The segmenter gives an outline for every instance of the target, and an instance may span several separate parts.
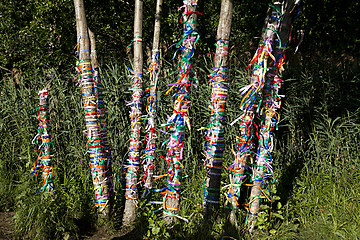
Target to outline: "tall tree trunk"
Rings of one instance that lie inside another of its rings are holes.
[[[261,197],[264,197],[262,187],[266,165],[269,161],[267,153],[269,145],[269,137],[268,132],[264,131],[264,119],[261,119],[258,136],[259,136],[258,147],[258,153],[252,169],[253,171],[251,180],[252,182],[251,187],[252,185],[249,203],[249,211],[247,219],[247,223],[250,233],[254,230],[255,225],[259,210]],[[271,17],[267,18],[266,26],[264,34],[257,52],[258,59],[253,72],[253,77],[259,78],[259,84],[257,87],[260,91],[265,87],[265,78],[268,68],[268,59],[271,55],[273,42],[280,24],[280,16],[279,11],[281,11],[281,3],[276,1],[271,12]],[[262,103],[262,99],[258,104],[258,110]]]
[[[126,166],[127,170],[126,177],[126,190],[125,195],[126,199],[123,220],[123,226],[130,226],[133,224],[136,217],[138,196],[137,188],[138,180],[138,173],[140,162],[140,150],[141,143],[140,139],[141,125],[141,107],[142,85],[143,52],[142,49],[142,29],[143,7],[143,0],[136,0],[135,3],[134,30],[134,36],[133,45],[134,51],[132,83],[131,89],[133,92],[132,97],[130,117],[131,123],[131,129],[129,153],[129,158]]]
[[[55,192],[54,187],[54,181],[53,183],[54,178],[52,162],[53,149],[53,145],[52,141],[49,113],[48,92],[46,88],[38,92],[39,100],[38,115],[37,119],[40,121],[39,125],[37,139],[41,140],[40,151],[38,160],[38,164],[35,169],[35,171],[38,166],[42,166],[42,171],[43,185],[40,191],[51,192],[51,191]]]
[[[199,37],[196,28],[197,13],[196,10],[196,3],[184,0],[182,23],[184,23],[184,37],[176,46],[182,50],[180,66],[180,71],[177,83],[170,84],[171,88],[167,93],[171,91],[176,86],[178,89],[177,93],[173,95],[175,97],[173,113],[168,120],[167,124],[167,129],[172,132],[168,144],[168,150],[166,160],[168,164],[168,168],[166,190],[163,194],[163,205],[165,221],[169,223],[176,221],[176,218],[181,218],[178,214],[180,202],[181,182],[181,178],[183,151],[184,143],[185,139],[184,135],[185,125],[188,125],[190,130],[190,124],[188,116],[188,112],[192,103],[189,99],[190,87],[195,82],[197,83],[192,61],[195,45]]]
[[[272,13],[272,17],[269,21],[264,40],[268,42],[274,49],[269,48],[269,53],[268,54],[272,59],[271,63],[267,66],[267,65],[266,58],[264,63],[266,67],[266,72],[262,100],[260,108],[259,140],[258,147],[258,152],[255,164],[253,167],[253,184],[251,192],[249,207],[249,213],[247,221],[249,232],[253,232],[259,210],[261,198],[265,197],[262,189],[266,177],[273,176],[272,163],[273,136],[272,131],[277,126],[279,119],[277,111],[280,108],[281,102],[278,92],[283,82],[280,78],[281,76],[282,66],[284,62],[284,51],[288,41],[289,37],[291,21],[290,11],[294,8],[294,1],[287,1],[285,5],[276,2]],[[274,33],[278,33],[278,35],[274,37]],[[273,40],[277,37],[277,41]]]
[[[160,65],[159,60],[160,56],[159,45],[160,36],[161,14],[161,8],[163,0],[157,0],[156,7],[153,44],[152,51],[151,64],[149,68],[150,76],[150,84],[147,90],[149,93],[148,101],[147,99],[148,104],[146,109],[148,113],[147,115],[146,140],[145,157],[146,165],[144,165],[144,175],[145,189],[150,193],[152,188],[154,167],[155,154],[156,142],[157,135],[156,134],[156,116],[157,98],[156,94],[157,88],[157,83],[160,71]]]
[[[206,211],[206,215],[211,216],[213,212],[218,211],[220,203],[220,187],[222,166],[223,162],[224,142],[224,128],[223,123],[225,119],[226,101],[228,93],[228,59],[229,39],[231,27],[232,15],[232,0],[221,0],[221,6],[220,17],[218,26],[216,44],[216,49],[213,72],[209,75],[212,87],[212,91],[210,108],[212,112],[208,126],[207,137],[206,162],[205,193],[204,202]]]
[[[107,184],[109,188],[109,194],[110,208],[111,204],[113,195],[113,189],[112,166],[112,155],[107,135],[107,125],[105,115],[105,109],[104,100],[103,89],[99,72],[99,64],[97,60],[96,46],[96,42],[94,33],[89,29],[88,30],[89,35],[91,50],[91,62],[93,70],[93,75],[95,91],[98,118],[100,125],[100,130],[101,144],[104,154],[106,160],[105,167]]]
[[[261,102],[261,98],[263,86],[263,81],[265,68],[261,64],[266,56],[265,42],[261,41],[253,59],[247,68],[250,68],[252,64],[256,63],[251,75],[251,81],[249,85],[244,87],[239,90],[244,96],[240,104],[240,108],[242,112],[241,116],[233,122],[232,121],[231,125],[240,120],[239,128],[240,132],[237,138],[237,149],[235,155],[235,159],[233,164],[230,168],[231,172],[230,177],[230,185],[227,194],[229,201],[226,207],[226,211],[230,212],[228,218],[230,228],[236,227],[235,224],[235,211],[239,206],[240,189],[243,182],[242,180],[246,177],[245,172],[246,163],[249,162],[253,163],[253,154],[252,154],[254,146],[253,134],[255,133],[254,127],[256,126],[254,123],[256,114],[259,109],[258,107]],[[261,39],[264,39],[269,19],[271,16],[271,8],[269,8],[267,16],[265,19],[265,23],[263,27]]]
[[[86,132],[88,141],[87,145],[89,149],[91,171],[95,194],[95,206],[99,217],[109,217],[109,189],[107,184],[104,153],[101,146],[100,125],[98,118],[96,100],[90,54],[90,47],[87,24],[85,14],[84,4],[83,0],[74,0],[75,11],[78,41],[79,53],[78,67],[81,79],[81,92],[85,117]]]

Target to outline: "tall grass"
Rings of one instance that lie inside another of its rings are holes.
[[[360,206],[358,183],[360,179],[359,156],[360,127],[358,105],[358,93],[352,89],[359,85],[359,77],[346,69],[327,69],[325,62],[287,70],[283,92],[286,96],[284,100],[279,129],[276,133],[276,147],[274,151],[274,160],[277,182],[271,187],[274,203],[263,202],[257,235],[258,239],[303,239],[325,237],[332,239],[359,239],[360,218],[357,213]],[[42,239],[75,239],[97,227],[93,205],[93,193],[86,149],[86,141],[79,88],[71,81],[75,74],[70,71],[61,74],[51,71],[52,78],[40,72],[22,76],[18,82],[8,76],[1,80],[0,99],[0,143],[2,155],[0,159],[0,211],[15,211],[16,232],[21,238]],[[203,166],[204,131],[210,115],[209,105],[211,90],[206,81],[212,65],[211,58],[203,56],[196,61],[200,87],[192,93],[193,106],[190,112],[192,130],[188,131],[184,150],[182,200],[179,215],[188,219],[190,223],[182,222],[169,229],[156,211],[160,206],[147,204],[142,200],[139,206],[137,231],[128,235],[134,239],[220,239],[223,235],[223,214],[211,226],[203,223],[203,180],[205,172]],[[112,210],[112,221],[105,224],[118,231],[121,225],[123,202],[123,164],[127,156],[130,126],[128,116],[129,109],[125,101],[131,100],[127,68],[129,64],[125,61],[104,66],[101,70],[107,113],[108,135],[114,158],[114,172],[115,204]],[[49,90],[51,121],[55,154],[54,167],[56,195],[52,198],[38,192],[41,187],[41,176],[30,176],[36,156],[36,146],[31,144],[36,132],[38,122],[34,110],[38,105],[37,93],[50,79],[52,84]],[[228,124],[239,116],[239,105],[241,98],[237,90],[249,82],[249,74],[237,58],[231,66],[230,90],[227,107],[226,142],[224,166],[229,166],[233,157],[230,149],[235,147],[235,138],[238,133],[237,126]],[[158,88],[158,124],[165,123],[172,110],[171,95],[164,94],[168,88],[167,84],[174,81],[177,70],[173,70],[174,64],[165,60]],[[159,157],[155,161],[156,175],[166,172],[166,161]],[[166,148],[160,146],[168,138],[167,134],[159,134],[157,154],[166,155]],[[241,229],[232,238],[251,238]],[[237,213],[240,226],[244,223],[245,209]],[[222,180],[223,187],[229,183],[227,172],[224,168]],[[154,188],[164,188],[164,178],[155,182]],[[247,187],[243,187],[241,202],[247,202]],[[161,200],[161,194],[153,193],[153,200]]]
[[[333,68],[325,61],[320,63],[309,63],[303,71],[294,74],[295,79],[289,79],[286,83],[287,88],[285,92],[287,95],[285,105],[282,112],[283,120],[278,136],[278,142],[276,158],[276,164],[278,179],[278,188],[283,206],[284,220],[278,229],[276,237],[287,239],[291,236],[297,239],[360,239],[360,234],[358,230],[360,217],[350,212],[360,207],[359,197],[360,191],[356,184],[360,180],[359,171],[359,136],[360,124],[358,99],[360,95],[351,88],[359,85],[359,74],[355,74],[346,68]],[[349,89],[344,91],[345,86]]]

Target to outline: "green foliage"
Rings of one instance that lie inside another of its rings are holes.
[[[73,43],[69,39],[75,39],[75,34],[73,30],[75,26],[75,21],[69,14],[73,13],[72,5],[72,1],[67,0],[61,1],[10,1],[0,3],[0,37],[1,41],[0,50],[0,58],[1,66],[9,70],[14,72],[18,71],[36,75],[40,71],[48,65],[60,69],[64,68],[64,63],[68,63],[71,55]]]
[[[98,227],[92,204],[93,193],[83,132],[84,122],[79,89],[72,81],[75,73],[71,71],[75,63],[72,56],[76,38],[72,1],[10,1],[0,4],[0,66],[9,70],[1,69],[0,108],[0,146],[2,154],[0,161],[0,211],[16,211],[16,231],[20,238],[45,239],[76,239]],[[279,131],[275,132],[276,144],[274,155],[274,164],[276,183],[270,186],[272,201],[263,200],[256,239],[307,239],[311,238],[348,239],[359,239],[359,193],[358,183],[360,179],[359,166],[359,75],[351,57],[358,57],[358,44],[357,3],[349,1],[346,13],[337,18],[342,7],[339,1],[309,2],[304,0],[303,13],[296,22],[296,29],[304,28],[308,34],[302,46],[302,61],[297,61],[297,57],[290,57],[289,67],[285,72],[284,98]],[[187,218],[189,223],[181,221],[172,227],[166,226],[156,205],[147,205],[145,200],[140,201],[138,227],[131,237],[143,239],[219,239],[224,235],[224,208],[219,212],[219,219],[207,222],[203,215],[203,154],[204,132],[198,129],[207,125],[210,111],[207,107],[210,101],[211,90],[206,81],[212,67],[212,57],[205,54],[214,51],[213,45],[216,32],[220,1],[206,1],[198,7],[204,15],[199,18],[199,31],[203,41],[198,45],[196,62],[200,86],[190,94],[193,105],[190,114],[192,130],[186,133],[183,179],[180,216]],[[128,108],[124,100],[130,100],[128,69],[131,65],[126,56],[126,47],[132,38],[133,2],[112,0],[102,1],[85,1],[89,25],[97,36],[99,57],[102,61],[101,73],[107,112],[108,134],[114,157],[114,175],[115,195],[111,221],[106,223],[116,236],[121,226],[123,200],[122,183],[123,175],[122,162],[127,158],[129,125]],[[240,115],[239,104],[241,97],[237,90],[249,82],[249,72],[244,68],[253,52],[248,46],[256,47],[267,2],[257,3],[235,3],[232,33],[231,82],[227,109],[225,167],[230,165],[238,128],[229,124]],[[31,144],[38,124],[34,110],[38,103],[37,94],[51,79],[50,96],[51,120],[55,153],[54,160],[55,185],[56,193],[53,197],[37,193],[41,186],[41,176],[30,176],[36,156],[36,146]],[[173,0],[164,2],[162,33],[163,48],[162,73],[158,88],[158,123],[165,123],[172,107],[171,94],[164,95],[167,84],[176,78],[176,63],[170,60],[174,51],[165,48],[180,37],[178,2]],[[144,22],[144,37],[145,49],[151,46],[154,16],[153,1],[144,0],[145,11]],[[248,239],[255,237],[246,235],[244,226],[246,211],[241,207],[236,213],[239,228],[233,238]],[[347,51],[344,61],[339,62],[336,57],[325,58],[325,52],[330,50]],[[161,147],[167,136],[159,134],[157,154],[166,155],[165,146]],[[166,162],[159,157],[156,161],[156,174],[165,172]],[[241,203],[246,203],[248,187],[243,187]],[[224,168],[222,186],[228,184],[227,172]],[[156,181],[155,188],[164,187],[164,179]],[[161,201],[161,195],[153,193],[152,200]],[[314,48],[324,54],[321,58],[315,55]],[[329,24],[317,24],[325,19],[329,19]],[[226,201],[222,196],[221,205]]]
[[[357,77],[350,78],[346,72],[335,72],[325,68],[320,72],[303,71],[299,74],[288,69],[293,79],[286,80],[284,92],[287,96],[282,114],[282,121],[276,134],[277,140],[274,156],[274,161],[277,180],[275,185],[271,185],[272,203],[263,199],[258,225],[257,238],[272,239],[305,238],[313,236],[313,231],[320,231],[321,236],[358,236],[356,231],[359,221],[356,214],[342,214],[349,212],[355,213],[358,206],[358,191],[356,186],[359,176],[358,170],[359,121],[357,112],[351,113],[355,106],[333,101],[335,86],[348,79],[353,83],[359,82]],[[92,206],[93,195],[83,132],[84,126],[79,91],[72,81],[73,74],[60,75],[54,71],[47,71],[53,76],[50,90],[51,122],[53,128],[55,152],[54,165],[56,195],[52,198],[36,192],[40,189],[40,177],[30,176],[36,155],[31,141],[36,133],[37,120],[33,111],[38,104],[37,93],[46,83],[42,74],[34,78],[19,77],[18,83],[12,78],[3,78],[0,92],[1,106],[1,148],[6,150],[0,161],[1,181],[1,197],[8,200],[1,203],[2,210],[16,210],[16,227],[18,235],[40,238],[76,238],[88,231],[89,226],[96,228],[96,218]],[[196,61],[200,85],[193,97],[194,104],[191,113],[192,129],[189,133],[185,151],[182,198],[180,216],[187,218],[189,223],[181,221],[173,227],[168,227],[161,218],[161,211],[154,213],[160,206],[146,205],[143,199],[140,204],[138,230],[134,236],[152,239],[218,239],[225,233],[222,209],[218,218],[222,221],[206,222],[203,216],[203,197],[202,188],[204,171],[202,163],[203,131],[196,130],[207,125],[207,120],[210,89],[205,80],[211,68],[211,56]],[[123,176],[122,164],[127,155],[129,123],[125,101],[130,99],[128,74],[125,63],[113,63],[103,68],[101,73],[105,96],[109,136],[115,158],[114,167],[115,198],[111,226],[115,234],[121,226],[123,197],[121,181]],[[238,117],[239,88],[248,82],[249,74],[233,63],[242,61],[233,57],[231,86],[227,113],[228,123]],[[168,82],[173,81],[176,76],[172,63],[164,60],[163,75],[159,84],[159,123],[165,123],[172,105],[171,97],[163,94]],[[226,124],[225,166],[229,166],[232,156],[230,149],[235,147],[236,127]],[[244,223],[245,211],[241,208],[236,214],[240,228],[235,236],[247,239],[251,237],[245,234]],[[156,163],[157,174],[164,173],[167,164],[159,157]],[[347,91],[341,98],[348,99],[353,98],[354,91]],[[160,134],[158,147],[166,140],[166,134]],[[164,179],[156,181],[155,188],[164,187]],[[242,203],[246,202],[247,187],[243,187]],[[225,170],[222,181],[223,187],[229,182]],[[152,200],[161,201],[161,195],[153,192]],[[158,148],[158,154],[165,155],[166,148]],[[343,111],[334,111],[335,107]]]
[[[303,29],[306,33],[306,41],[304,41],[304,47],[310,51],[321,53],[327,52],[325,53],[346,52],[350,51],[358,56],[360,55],[359,40],[359,35],[360,31],[358,14],[359,15],[359,1],[346,1],[346,2],[335,0],[314,1],[308,0],[303,0],[301,3],[301,13],[295,23],[296,29]]]
[[[6,68],[0,70],[2,75],[7,72],[21,71],[36,76],[37,72],[47,69],[56,68],[59,73],[66,73],[66,67],[73,61],[72,57],[76,40],[76,34],[73,1],[69,0],[53,1],[23,1],[13,0],[6,3],[0,3],[0,57],[1,67]],[[88,24],[97,37],[97,50],[100,61],[106,64],[126,54],[126,46],[131,42],[133,35],[132,31],[133,27],[134,1],[102,0],[91,0],[85,1],[85,5]],[[233,32],[232,38],[235,44],[244,46],[256,36],[262,26],[262,19],[265,15],[267,4],[263,3],[259,4],[242,3],[235,5],[234,11]],[[199,20],[199,32],[202,38],[198,45],[198,54],[206,54],[212,50],[216,33],[220,9],[220,1],[205,1],[204,4],[199,4],[199,11],[204,14]],[[165,55],[168,51],[169,46],[180,39],[178,33],[183,30],[179,22],[181,14],[178,7],[182,4],[178,1],[164,1],[163,6],[161,33],[161,49]],[[155,18],[155,3],[151,0],[144,0],[143,32],[143,40],[145,52],[149,58],[153,35],[153,26]],[[256,48],[257,41],[252,46]],[[168,52],[172,55],[173,51]]]

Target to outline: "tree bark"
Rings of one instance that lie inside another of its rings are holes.
[[[97,58],[96,47],[96,43],[95,34],[90,30],[92,29],[88,28],[88,33],[90,42],[90,46],[91,52],[90,51],[91,62],[93,69],[98,69],[99,67],[99,66]]]
[[[151,64],[149,68],[150,76],[150,84],[147,90],[149,93],[148,101],[147,99],[148,104],[146,109],[148,113],[146,119],[147,117],[146,138],[145,159],[146,163],[144,166],[144,176],[145,188],[149,195],[151,192],[153,181],[154,166],[156,142],[157,135],[156,134],[156,116],[157,98],[156,94],[157,88],[157,83],[160,71],[160,65],[159,60],[160,56],[159,45],[160,36],[161,14],[161,8],[163,0],[157,0],[156,7],[156,11],[154,29],[154,34],[152,51]]]
[[[278,92],[283,82],[280,78],[281,76],[282,66],[284,62],[284,51],[288,41],[289,37],[291,21],[290,12],[294,5],[294,1],[287,1],[285,5],[278,3],[274,3],[275,7],[272,13],[272,21],[269,20],[268,26],[265,32],[265,37],[264,41],[268,41],[276,48],[269,50],[272,55],[272,61],[265,70],[266,72],[260,113],[259,139],[258,152],[256,160],[256,165],[253,166],[253,186],[251,192],[249,207],[249,213],[247,221],[249,232],[253,232],[255,228],[255,225],[260,205],[260,201],[265,195],[261,188],[265,187],[261,184],[265,181],[265,175],[273,176],[272,163],[273,136],[272,131],[277,126],[279,118],[276,111],[280,108],[281,102]],[[279,33],[276,37],[274,33]],[[273,40],[277,37],[277,41]],[[265,66],[267,65],[265,61]]]
[[[189,99],[190,87],[196,81],[195,72],[193,68],[192,58],[194,53],[194,48],[199,36],[196,29],[197,12],[196,11],[196,3],[189,1],[184,1],[182,21],[184,24],[184,37],[176,46],[182,50],[180,66],[180,71],[177,83],[173,84],[169,84],[172,86],[167,93],[171,91],[175,86],[179,89],[175,97],[173,113],[168,120],[167,124],[167,129],[172,132],[168,144],[168,150],[166,158],[168,166],[166,189],[163,193],[163,210],[165,221],[170,224],[176,221],[177,218],[184,219],[178,215],[180,203],[181,185],[181,178],[183,152],[185,137],[185,125],[187,125],[190,130],[190,122],[188,116],[189,109],[192,103]]]
[[[95,194],[95,205],[99,217],[109,217],[109,189],[107,183],[106,174],[104,153],[101,146],[100,125],[97,115],[97,110],[96,99],[90,55],[90,47],[87,24],[85,14],[84,4],[83,0],[74,0],[78,40],[79,56],[78,67],[81,78],[81,92],[85,117],[86,132],[88,141],[87,144],[90,157],[90,164]]]
[[[231,27],[232,15],[232,0],[221,0],[221,6],[220,17],[218,26],[216,44],[216,49],[213,72],[209,75],[212,87],[212,91],[210,108],[212,112],[208,126],[207,136],[206,163],[205,190],[205,197],[204,201],[206,214],[209,217],[219,210],[220,202],[220,187],[222,166],[223,162],[224,142],[224,128],[223,123],[225,119],[226,102],[228,93],[228,59],[229,39]]]
[[[134,51],[132,83],[132,97],[130,117],[131,123],[131,129],[129,153],[128,161],[126,166],[127,170],[126,177],[126,189],[125,196],[126,198],[123,219],[123,226],[132,226],[136,217],[138,196],[137,186],[138,182],[138,173],[140,162],[141,140],[140,142],[141,122],[141,106],[142,84],[143,53],[142,48],[142,29],[143,7],[143,0],[136,0],[135,3],[134,30],[134,36],[133,45]]]

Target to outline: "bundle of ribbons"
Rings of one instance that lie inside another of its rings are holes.
[[[51,189],[54,193],[54,179],[53,168],[52,163],[53,149],[52,137],[50,131],[51,127],[50,126],[49,110],[48,101],[48,92],[46,88],[38,92],[39,100],[38,113],[37,118],[39,121],[38,133],[34,139],[39,144],[38,153],[38,157],[36,161],[34,169],[31,175],[35,174],[38,168],[42,167],[42,171],[43,185],[40,191],[49,192]]]
[[[160,71],[159,54],[159,49],[152,49],[152,60],[151,64],[149,68],[150,78],[150,84],[146,90],[147,94],[145,97],[147,97],[147,103],[146,108],[147,114],[144,121],[147,121],[146,129],[145,130],[146,134],[145,138],[146,146],[144,150],[143,160],[142,163],[144,167],[144,175],[142,180],[145,184],[145,188],[149,193],[152,188],[154,169],[155,152],[157,135],[156,132],[156,112],[157,100],[156,95],[157,87],[157,83],[159,76]],[[146,191],[143,193],[146,194]]]
[[[133,201],[137,204],[137,185],[139,184],[138,180],[138,173],[140,165],[140,157],[141,135],[141,111],[142,79],[142,73],[135,73],[132,69],[127,69],[133,74],[129,76],[132,78],[132,85],[130,89],[132,92],[132,102],[126,104],[131,107],[130,115],[131,127],[130,140],[129,155],[128,160],[125,167],[126,169],[126,192],[125,197],[127,201]]]
[[[223,162],[224,142],[224,130],[223,123],[225,119],[226,101],[228,93],[228,68],[223,66],[222,67],[223,58],[228,57],[229,39],[216,39],[216,50],[214,60],[217,59],[218,65],[213,68],[213,72],[207,76],[211,79],[208,81],[212,84],[211,103],[209,106],[211,113],[210,121],[207,127],[206,139],[207,143],[205,151],[206,158],[204,163],[206,167],[206,175],[209,177],[205,179],[203,190],[204,190],[204,204],[206,207],[209,203],[216,204],[220,204],[220,190],[219,186],[211,186],[210,182],[206,183],[214,177],[221,178],[221,171]],[[217,181],[217,185],[221,181]]]
[[[101,101],[97,100],[97,96],[94,81],[94,75],[90,59],[78,59],[77,64],[78,78],[80,83],[83,106],[85,114],[85,121],[87,140],[88,153],[90,156],[90,165],[95,194],[94,203],[95,201],[95,207],[99,209],[100,213],[109,203],[109,188],[108,183],[109,173],[108,175],[109,166],[107,166],[107,156],[108,152],[105,151],[105,147],[103,146],[102,133],[98,118],[102,116],[102,109],[98,110],[98,106],[102,104]]]
[[[198,84],[196,77],[196,73],[193,66],[192,60],[195,46],[199,38],[196,27],[196,14],[200,14],[196,11],[188,9],[194,9],[198,3],[185,0],[183,6],[178,9],[183,9],[181,22],[184,26],[183,38],[176,44],[177,51],[181,51],[181,61],[179,64],[180,69],[177,81],[176,83],[169,84],[170,88],[166,93],[167,94],[174,89],[177,91],[172,96],[174,100],[174,106],[172,115],[169,117],[167,123],[163,124],[170,133],[170,137],[167,141],[167,154],[165,158],[168,166],[166,186],[161,193],[163,196],[163,206],[164,214],[181,218],[178,214],[180,200],[181,184],[181,174],[183,166],[181,162],[183,158],[183,154],[185,134],[185,125],[190,129],[190,123],[188,115],[192,103],[189,99],[190,88],[192,85],[197,88]]]
[[[250,84],[240,89],[243,98],[240,105],[243,114],[231,124],[240,121],[240,133],[237,139],[237,149],[235,153],[235,160],[229,168],[231,172],[230,177],[230,186],[227,193],[228,198],[234,198],[232,207],[236,209],[240,205],[236,200],[240,195],[240,188],[246,176],[245,173],[246,163],[251,163],[250,171],[250,184],[244,184],[252,188],[249,203],[247,204],[248,210],[247,222],[253,222],[257,219],[261,198],[265,198],[271,201],[271,196],[267,182],[274,183],[275,181],[274,174],[272,169],[273,129],[277,127],[279,117],[276,111],[280,108],[281,102],[281,98],[279,94],[279,90],[283,82],[281,79],[281,73],[283,69],[284,59],[284,51],[287,44],[282,44],[278,32],[281,26],[283,15],[285,11],[283,3],[276,2],[271,6],[271,13],[264,33],[254,57],[247,68],[253,67]],[[263,190],[267,188],[267,193]]]
[[[113,189],[112,166],[112,154],[111,152],[107,134],[107,125],[105,115],[106,110],[105,109],[104,100],[103,89],[100,76],[99,73],[99,68],[97,68],[99,67],[93,68],[93,74],[95,94],[96,99],[97,111],[97,115],[100,126],[100,134],[101,144],[106,162],[105,165],[106,177],[107,183],[109,187],[109,191],[111,195],[111,193]]]

